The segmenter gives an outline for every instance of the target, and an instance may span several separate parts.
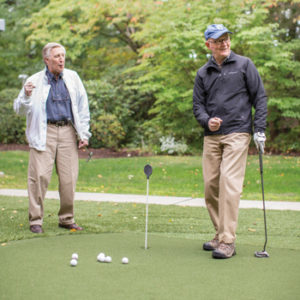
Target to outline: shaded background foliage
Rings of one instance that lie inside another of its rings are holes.
[[[1,67],[0,80],[0,95],[12,103],[17,94],[16,89],[21,88],[20,74],[31,74],[42,69],[41,50],[46,42],[55,41],[62,43],[67,49],[66,66],[77,71],[83,80],[88,92],[90,104],[92,137],[90,142],[93,147],[125,147],[146,148],[159,151],[162,137],[171,137],[189,146],[189,152],[199,148],[203,138],[203,131],[194,118],[192,112],[192,92],[196,71],[207,61],[209,54],[204,44],[203,32],[209,23],[222,23],[233,31],[232,48],[236,53],[250,57],[256,65],[261,75],[269,98],[268,111],[267,147],[270,151],[279,152],[300,151],[300,123],[299,79],[300,35],[299,0],[267,0],[263,1],[233,0],[201,0],[197,1],[175,0],[154,1],[150,0],[89,0],[84,2],[76,0],[13,0],[2,1],[0,3],[0,18],[6,19],[6,31],[0,33],[0,63]],[[5,114],[1,114],[1,123],[6,124],[5,133],[0,135],[0,143],[24,142],[24,119],[16,119],[12,110],[6,106]],[[12,117],[19,124],[13,132],[8,125]]]
[[[15,114],[12,113],[12,97],[18,94],[19,90],[15,88],[7,89],[0,90],[0,114],[1,118],[0,119],[0,141],[5,144],[14,143],[20,143],[22,144],[26,142],[24,133],[26,128],[25,117],[19,117]]]

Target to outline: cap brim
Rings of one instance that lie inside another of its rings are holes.
[[[223,30],[225,31],[221,31],[216,33],[209,37],[209,38],[216,39],[217,39],[221,36],[226,33],[228,33],[232,34],[233,33],[228,30]]]

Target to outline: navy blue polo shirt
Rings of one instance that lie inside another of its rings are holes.
[[[47,120],[56,121],[67,120],[71,119],[73,123],[74,122],[71,103],[71,99],[68,90],[62,77],[62,72],[56,80],[55,76],[47,68],[46,73],[48,80],[48,82],[51,86],[46,103]]]

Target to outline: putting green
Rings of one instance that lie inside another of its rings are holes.
[[[253,254],[259,249],[253,246],[243,245],[237,245],[237,256],[228,260],[213,260],[210,252],[201,251],[201,241],[176,238],[169,238],[158,235],[150,234],[148,240],[149,250],[143,249],[144,241],[144,234],[128,233],[118,234],[76,234],[47,238],[38,238],[13,242],[0,248],[0,299],[144,299],[242,299],[300,299],[300,258],[299,251],[284,249],[268,249],[271,258],[255,258]],[[112,263],[108,264],[96,262],[96,257],[100,251],[112,257]],[[74,267],[69,266],[71,256],[75,251],[79,254],[78,266]],[[130,261],[128,265],[122,265],[121,260],[126,255]]]

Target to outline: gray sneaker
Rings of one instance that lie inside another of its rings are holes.
[[[212,251],[218,248],[219,246],[219,240],[215,237],[214,239],[203,244],[203,249],[207,251]]]
[[[212,256],[213,258],[217,258],[222,259],[230,258],[236,254],[235,248],[235,244],[233,243],[228,244],[221,242],[218,248],[213,251]]]

